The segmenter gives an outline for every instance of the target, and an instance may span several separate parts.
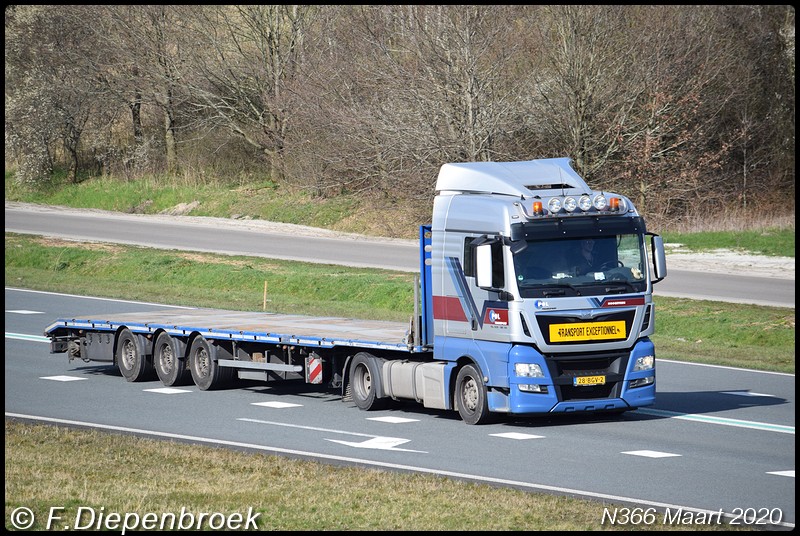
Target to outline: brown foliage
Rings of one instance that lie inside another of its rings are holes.
[[[713,205],[752,211],[778,199],[794,208],[794,10],[788,6],[591,6],[322,5],[306,6],[13,6],[6,9],[6,160],[31,176],[46,174],[53,164],[132,174],[166,170],[215,168],[239,177],[254,174],[325,196],[357,192],[402,203],[422,205],[430,200],[439,165],[453,161],[514,160],[568,156],[591,185],[628,195],[646,216],[669,223],[699,217]]]

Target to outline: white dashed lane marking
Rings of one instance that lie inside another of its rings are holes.
[[[417,422],[420,420],[418,419],[405,418],[399,417],[388,416],[384,417],[379,417],[367,418],[367,420],[371,420],[380,422],[384,422],[393,424],[397,424],[413,422]]]
[[[654,458],[677,457],[683,456],[678,454],[648,450],[639,450],[637,451],[632,451],[622,452],[622,454],[626,454],[645,457]]]
[[[780,476],[785,476],[793,478],[795,477],[795,470],[788,470],[784,471],[780,471],[768,472],[766,473],[769,474]]]
[[[253,405],[267,407],[277,409],[281,409],[293,407],[302,407],[302,405],[300,404],[289,403],[276,401],[268,401],[264,402],[251,403]]]
[[[722,392],[722,394],[726,394],[731,395],[749,397],[775,397],[775,395],[745,391],[728,391],[726,392]]]
[[[543,438],[546,436],[535,435],[516,432],[509,432],[505,433],[490,434],[490,436],[519,440],[532,439],[538,439]]]
[[[40,379],[56,381],[65,382],[76,381],[87,380],[87,378],[70,376],[62,375],[57,376],[40,377]]]

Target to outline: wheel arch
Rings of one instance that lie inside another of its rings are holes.
[[[188,355],[191,344],[196,336],[200,335],[200,333],[195,331],[188,336],[170,334],[165,328],[159,328],[152,333],[152,338],[148,340],[151,360],[154,359],[156,351],[156,344],[161,334],[165,333],[171,337],[175,343],[180,355],[179,356],[180,359],[188,359]]]
[[[448,394],[450,407],[456,408],[455,402],[456,392],[456,384],[459,372],[465,365],[474,365],[485,379],[485,372],[478,361],[470,355],[464,354],[456,360],[456,365],[450,372],[448,382]]]
[[[188,359],[191,348],[195,340],[199,337],[203,337],[208,343],[209,349],[211,353],[211,358],[216,361],[216,346],[214,343],[213,339],[205,338],[203,334],[199,331],[193,331],[186,337],[184,351],[184,358]]]
[[[121,325],[115,330],[113,348],[113,364],[118,366],[118,352],[121,335],[126,330],[130,332],[133,336],[133,340],[137,347],[137,350],[149,364],[152,364],[152,350],[154,342],[149,341],[145,335],[133,331],[126,325]]]
[[[376,386],[376,392],[379,398],[387,398],[383,384],[382,377],[382,370],[383,364],[386,360],[386,357],[379,354],[374,354],[364,350],[359,350],[346,356],[343,367],[342,374],[342,383],[341,390],[343,398],[346,398],[347,390],[351,382],[351,363],[357,356],[362,355],[375,362],[379,379]]]

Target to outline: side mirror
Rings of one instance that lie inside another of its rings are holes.
[[[666,257],[662,237],[658,235],[651,235],[652,237],[651,248],[655,279],[654,278],[653,283],[657,283],[665,278],[667,274]]]
[[[488,289],[492,288],[493,278],[492,253],[492,248],[490,243],[485,243],[475,248],[476,260],[476,280],[477,286],[484,289]]]

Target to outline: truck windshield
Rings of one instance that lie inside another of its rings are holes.
[[[644,251],[642,235],[637,234],[622,234],[543,240],[527,240],[524,248],[514,254],[515,279],[522,298],[634,293],[646,291],[647,285],[646,257]]]

